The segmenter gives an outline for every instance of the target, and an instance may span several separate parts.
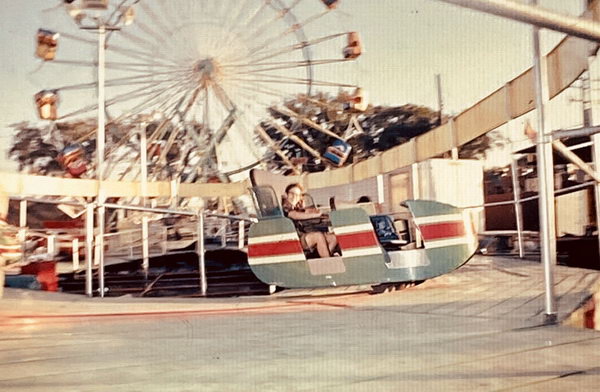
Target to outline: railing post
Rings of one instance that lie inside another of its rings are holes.
[[[201,210],[197,216],[198,221],[197,226],[197,243],[196,250],[198,255],[199,263],[200,287],[202,296],[206,296],[207,292],[207,282],[205,266],[205,257],[204,234],[204,214]]]
[[[238,240],[238,248],[241,249],[244,247],[245,237],[245,222],[244,220],[240,220],[238,223],[238,235],[239,233]]]
[[[73,271],[75,271],[79,269],[79,240],[80,239],[76,238],[72,240],[72,265]]]
[[[515,157],[512,157],[511,162],[511,170],[513,190],[515,214],[517,233],[519,256],[522,259],[524,255],[523,249],[522,232],[522,207],[520,201],[520,192],[521,192],[519,180],[519,173],[517,165],[517,161]]]
[[[26,226],[27,226],[27,199],[21,199],[19,207],[19,239],[22,245],[21,247],[22,255],[22,262],[25,262],[26,255],[25,254],[25,245],[27,230]]]
[[[47,247],[47,251],[48,255],[53,256],[57,255],[56,248],[56,236],[53,234],[51,234],[46,237]]]
[[[94,213],[93,204],[87,204],[85,208],[86,208],[85,216],[86,234],[85,252],[86,268],[86,295],[92,298],[93,294],[92,281],[93,276],[93,266],[94,232]]]
[[[421,197],[420,192],[420,183],[418,163],[413,163],[411,166],[411,172],[412,194],[412,199],[418,199]],[[415,242],[418,249],[422,246],[422,238],[419,230],[417,228],[415,231]],[[415,155],[416,158],[416,152]]]
[[[105,226],[104,222],[105,216],[105,205],[101,205],[97,207],[98,225],[98,232],[96,238],[96,250],[98,258],[98,273],[99,287],[100,297],[104,297],[105,284],[104,279],[104,236]]]
[[[143,260],[142,265],[144,273],[145,279],[148,279],[149,269],[149,241],[148,218],[145,212],[142,218],[142,254]]]
[[[222,218],[221,223],[221,247],[224,248],[227,246],[227,230],[229,223],[230,222]]]

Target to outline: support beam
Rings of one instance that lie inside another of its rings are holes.
[[[513,189],[514,204],[518,243],[519,255],[520,259],[524,257],[523,242],[523,237],[522,233],[523,231],[522,206],[520,201],[521,189],[520,190],[519,175],[518,160],[513,156],[511,160],[511,173]]]
[[[566,137],[576,137],[591,136],[600,133],[600,126],[592,126],[590,127],[585,127],[574,129],[570,129],[564,130],[562,129],[553,131],[552,134],[553,139],[558,139]]]
[[[255,126],[255,132],[267,143],[268,147],[278,155],[287,166],[291,168],[295,175],[300,175],[301,173],[285,154],[260,125]]]
[[[284,107],[280,108],[274,107],[273,109],[281,114],[298,119],[300,121],[304,124],[320,132],[336,139],[343,140],[342,138],[333,132],[325,128],[311,120],[288,108]]]
[[[564,33],[573,36],[596,42],[600,42],[600,23],[587,19],[567,15],[552,11],[532,5],[522,4],[514,1],[498,0],[437,0],[444,2],[514,20],[534,25],[540,28],[544,28]]]
[[[294,134],[284,126],[279,124],[274,120],[268,122],[277,129],[282,134],[287,137],[303,149],[308,152],[314,157],[318,159],[322,159],[321,154],[306,143],[306,142]]]
[[[554,140],[552,143],[553,148],[578,167],[591,177],[598,183],[600,183],[600,176],[596,173],[592,167],[585,162],[574,153],[565,145],[559,140]]]

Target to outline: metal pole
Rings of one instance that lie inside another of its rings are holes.
[[[532,29],[532,34],[535,87],[535,97],[537,113],[537,168],[540,199],[539,200],[539,211],[541,242],[541,253],[544,270],[545,284],[545,305],[544,324],[554,324],[557,320],[557,316],[554,293],[553,267],[556,263],[556,240],[554,200],[554,185],[553,162],[551,138],[546,129],[545,116],[545,105],[548,100],[547,76],[545,65],[541,62],[542,56],[540,46],[540,40],[539,27],[535,26]],[[531,4],[536,5],[538,0],[529,0]]]
[[[145,214],[142,218],[142,253],[143,261],[142,265],[144,273],[145,278],[148,279],[149,267],[149,237],[148,222],[148,218]]]
[[[141,124],[140,137],[140,154],[141,162],[140,160],[141,170],[141,184],[142,202],[143,207],[146,205],[147,191],[147,136],[145,124]]]
[[[588,19],[584,19],[555,12],[535,6],[538,3],[523,4],[515,1],[497,0],[438,0],[448,3],[510,19],[534,25],[538,27],[558,31],[563,33],[597,42],[600,42],[600,23]]]
[[[382,174],[378,174],[376,178],[377,186],[377,202],[378,204],[383,205],[385,202],[384,176]]]
[[[94,210],[92,204],[87,204],[85,208],[86,208],[85,216],[86,234],[85,252],[86,268],[86,295],[92,298],[93,294],[92,284],[93,264],[93,252],[94,230]]]
[[[101,187],[103,179],[103,175],[105,150],[105,51],[106,29],[103,23],[98,28],[98,62],[97,66],[98,90],[98,102],[97,125],[97,143],[96,147],[97,171],[97,175],[99,183],[99,187],[98,191],[101,195]]]
[[[459,160],[458,147],[458,143],[457,139],[455,121],[453,116],[449,121],[450,125],[450,129],[452,141],[451,159],[455,160]]]
[[[198,221],[197,226],[197,243],[196,250],[198,255],[199,261],[200,287],[202,296],[206,296],[207,290],[207,282],[205,266],[205,257],[204,234],[204,214],[201,210],[197,216]]]
[[[21,262],[25,262],[26,257],[25,250],[25,245],[27,229],[27,200],[21,199],[19,206],[19,239],[21,242]]]
[[[584,101],[584,110],[587,110],[588,117],[584,115],[584,120],[588,120],[592,124],[600,123],[600,107],[597,102],[600,97],[598,91],[591,88],[591,80],[597,79],[600,73],[597,69],[600,65],[597,61],[597,57],[588,58],[588,78],[587,91],[584,90]],[[600,134],[596,134],[591,135],[594,169],[596,176],[600,176]],[[600,183],[596,182],[594,187],[595,203],[596,227],[600,229]],[[599,231],[598,240],[599,256],[600,254],[600,233]],[[585,100],[589,100],[588,105],[587,106]],[[591,125],[584,123],[584,126]]]
[[[229,222],[230,221],[222,219],[224,220],[221,220],[221,230],[220,228],[221,234],[221,247],[225,248],[227,245],[227,229],[229,225]]]
[[[19,205],[19,226],[22,230],[23,229],[27,226],[27,204],[28,206],[27,200],[23,199],[21,199]],[[24,241],[24,238],[21,238],[22,241]]]
[[[244,248],[245,238],[245,222],[244,220],[240,220],[238,223],[238,235],[239,233],[238,242],[238,248],[240,249]]]
[[[518,247],[519,251],[519,257],[523,258],[524,254],[523,250],[522,229],[522,207],[520,201],[520,193],[521,191],[519,181],[519,173],[517,163],[517,159],[513,157],[511,163],[511,172],[513,189],[514,201],[515,214],[517,231]]]
[[[104,283],[104,228],[105,209],[104,206],[97,207],[98,227],[98,232],[96,236],[96,252],[98,259],[98,288],[100,293],[100,297],[104,297],[104,292],[105,288]]]
[[[46,237],[47,247],[47,251],[48,255],[53,257],[57,254],[56,247],[56,236],[53,234],[51,234]]]
[[[105,50],[106,28],[102,22],[98,28],[98,106],[97,151],[98,202],[97,214],[98,218],[97,248],[99,261],[99,268],[98,272],[99,282],[100,297],[104,297],[104,243],[105,221],[105,209],[104,205],[105,199],[103,186],[104,172],[105,136]]]
[[[592,136],[595,134],[600,133],[600,126],[592,126],[586,125],[583,127],[578,129],[562,130],[556,130],[552,132],[553,139],[557,140],[565,137],[575,137]],[[589,110],[585,110],[584,115],[584,121],[591,121],[591,114]]]
[[[442,95],[441,76],[441,75],[436,73],[435,77],[437,94],[438,104],[438,119],[439,125],[443,124],[442,123],[443,101]]]
[[[420,199],[420,181],[419,176],[418,163],[413,163],[411,166],[411,171],[412,193],[412,199]],[[420,231],[416,230],[415,233],[415,239],[416,247],[419,248],[422,246],[422,238],[420,234]]]
[[[76,238],[72,240],[72,265],[73,271],[77,271],[79,268],[79,240],[80,239]]]

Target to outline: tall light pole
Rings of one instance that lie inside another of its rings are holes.
[[[83,30],[93,31],[97,33],[97,83],[98,87],[97,108],[96,157],[97,197],[97,221],[96,246],[98,259],[99,293],[100,297],[104,297],[104,243],[105,221],[105,205],[106,197],[103,185],[104,177],[105,143],[105,129],[106,125],[105,112],[105,79],[106,35],[107,31],[121,30],[117,25],[121,23],[130,24],[133,20],[133,9],[129,7],[118,9],[106,20],[102,14],[108,10],[110,0],[80,0],[79,2],[73,1],[65,2],[68,11],[79,27]],[[118,17],[114,23],[110,23],[111,16],[118,13]]]
[[[545,111],[548,99],[548,89],[546,68],[542,62],[543,58],[540,47],[540,28],[532,25],[533,60],[534,64],[535,101],[537,113],[537,135],[536,146],[539,199],[539,220],[542,250],[541,254],[544,271],[545,291],[545,306],[544,323],[553,324],[557,322],[557,313],[554,295],[554,289],[553,268],[556,263],[556,239],[554,193],[554,176],[553,165],[552,138],[548,131],[545,115]],[[537,5],[537,0],[528,0],[531,5]]]

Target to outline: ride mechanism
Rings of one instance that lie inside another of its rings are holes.
[[[336,0],[272,0],[167,2],[155,0],[127,0],[116,3],[108,0],[66,0],[44,12],[44,17],[57,26],[38,29],[35,54],[42,62],[36,74],[50,73],[52,82],[65,84],[42,89],[35,96],[39,118],[48,121],[51,132],[56,132],[56,123],[85,119],[95,112],[106,118],[107,148],[94,161],[79,144],[91,141],[105,129],[94,129],[60,141],[65,145],[58,159],[67,176],[140,181],[172,179],[185,182],[228,181],[232,161],[248,169],[264,161],[266,147],[279,156],[298,175],[297,166],[266,133],[260,124],[268,124],[316,159],[338,168],[346,162],[352,149],[344,138],[331,131],[330,124],[317,123],[281,104],[286,98],[295,97],[311,100],[315,89],[336,94],[345,89],[351,91],[343,108],[352,110],[347,132],[362,131],[355,117],[369,106],[366,94],[359,86],[338,80],[320,80],[316,72],[329,69],[329,75],[341,75],[340,66],[361,57],[363,46],[357,31],[331,32],[331,27],[340,23],[334,14],[340,3]],[[270,194],[267,204],[276,207],[269,212],[263,210],[264,202],[254,188],[253,193],[259,220],[249,230],[248,262],[255,275],[267,284],[285,287],[309,287],[357,284],[383,284],[421,281],[450,271],[466,262],[477,246],[469,220],[458,208],[434,202],[407,201],[412,217],[395,222],[387,215],[370,216],[361,208],[331,210],[328,228],[339,238],[341,256],[324,259],[313,259],[302,250],[293,222],[283,216],[276,195]],[[322,156],[294,130],[272,117],[273,112],[282,114],[331,138],[332,143]],[[78,58],[70,45],[106,52],[107,61],[98,53],[98,61]],[[105,36],[100,45],[80,32],[61,31],[66,26]],[[85,102],[91,93],[107,88],[103,102]],[[90,67],[108,75],[95,81],[86,80]],[[403,238],[394,225],[401,224],[408,228]],[[73,71],[65,75],[59,73],[59,67],[66,67]],[[240,144],[246,145],[246,154],[238,153]],[[315,15],[315,3],[325,7]],[[59,101],[67,110],[59,109]]]

